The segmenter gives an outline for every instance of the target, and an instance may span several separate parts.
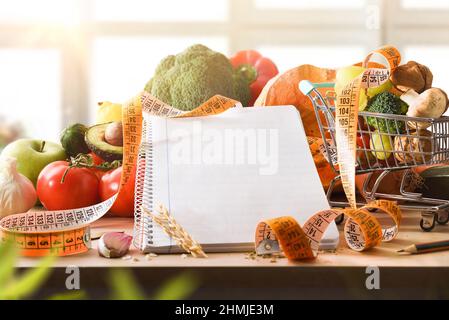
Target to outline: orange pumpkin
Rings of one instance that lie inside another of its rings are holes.
[[[326,69],[317,67],[310,65],[302,65],[286,72],[276,77],[269,81],[256,101],[254,106],[269,106],[292,105],[296,107],[300,113],[304,128],[307,136],[314,137],[321,137],[314,109],[310,99],[300,91],[298,85],[301,80],[308,80],[319,83],[324,82],[335,82],[336,71],[332,69]],[[323,116],[322,121],[326,121]]]
[[[299,111],[308,140],[311,152],[324,189],[327,190],[331,181],[336,175],[329,163],[320,151],[320,147],[323,143],[319,129],[318,124],[313,106],[309,98],[300,91],[298,85],[301,80],[309,80],[313,82],[335,82],[336,70],[320,68],[310,65],[301,65],[275,77],[267,83],[258,99],[257,99],[254,106],[269,106],[292,105],[296,107]],[[326,121],[323,117],[322,121]]]

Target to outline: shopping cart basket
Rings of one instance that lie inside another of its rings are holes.
[[[446,225],[449,221],[449,201],[424,197],[421,193],[407,191],[407,187],[416,176],[411,169],[418,166],[426,166],[449,162],[449,117],[444,116],[438,119],[409,117],[404,115],[381,114],[366,112],[359,112],[357,133],[359,138],[357,145],[356,174],[367,174],[361,192],[366,202],[378,199],[386,199],[400,202],[402,209],[420,211],[422,218],[420,224],[423,231],[430,231],[434,228],[436,223]],[[348,202],[334,200],[333,195],[335,187],[341,178],[338,170],[335,124],[335,107],[336,95],[334,89],[334,83],[315,83],[305,80],[300,82],[299,87],[302,92],[309,97],[313,104],[323,142],[323,153],[337,175],[330,184],[327,193],[328,201],[332,207],[348,207]],[[394,170],[405,170],[402,179],[399,192],[395,194],[380,193],[379,188],[387,176]],[[373,129],[372,124],[376,127],[382,127],[384,132],[380,133]],[[426,128],[425,132],[414,128]],[[366,204],[358,200],[358,205]],[[343,221],[343,216],[337,222]]]

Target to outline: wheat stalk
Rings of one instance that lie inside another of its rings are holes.
[[[154,214],[142,206],[142,211],[146,214],[150,216],[164,231],[167,235],[171,237],[179,246],[196,258],[206,258],[207,256],[203,250],[200,244],[195,241],[174,218],[170,215],[168,211],[163,205],[159,205],[156,210],[159,214]]]

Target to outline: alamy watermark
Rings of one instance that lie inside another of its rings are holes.
[[[171,156],[170,162],[175,165],[232,165],[236,166],[243,165],[251,165],[258,166],[259,175],[273,175],[277,173],[279,168],[279,129],[259,129],[255,128],[247,129],[227,129],[221,130],[210,128],[204,128],[201,121],[192,121],[192,130],[179,128],[171,131],[168,138],[171,142],[169,151]]]
[[[379,267],[375,266],[368,266],[365,272],[368,276],[365,281],[365,285],[368,290],[380,290],[380,271]]]
[[[380,5],[376,5],[372,4],[374,5],[367,5],[365,9],[366,16],[365,25],[366,29],[369,30],[379,30],[381,26],[381,10],[379,6]]]
[[[80,290],[80,271],[79,267],[75,266],[67,266],[66,269],[65,273],[68,274],[67,279],[66,277],[65,285],[67,290]]]

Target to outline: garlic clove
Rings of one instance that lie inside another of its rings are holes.
[[[16,166],[17,160],[11,157],[1,156],[0,159],[0,218],[14,214],[26,212],[34,206],[37,200],[37,195],[33,183],[26,177],[18,172]]]
[[[104,233],[98,241],[98,252],[100,256],[107,258],[119,258],[125,256],[128,252],[132,241],[132,237],[124,233],[118,232],[112,232],[108,233]]]

